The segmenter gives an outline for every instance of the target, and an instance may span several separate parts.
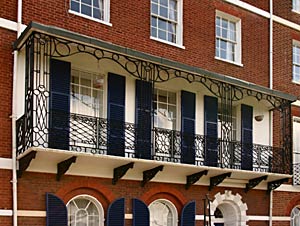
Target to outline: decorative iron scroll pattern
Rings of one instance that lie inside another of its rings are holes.
[[[219,139],[217,148],[218,154],[218,167],[225,168],[241,169],[241,156],[242,146],[248,145],[252,148],[253,154],[253,159],[249,159],[253,164],[253,171],[281,173],[286,173],[284,163],[281,157],[286,154],[284,149],[280,148],[276,148],[269,146],[254,144],[243,144],[237,141],[233,141],[229,142],[230,151],[232,155],[228,156],[228,150],[224,151],[223,146],[224,142],[229,143]],[[71,114],[70,121],[70,151],[83,152],[95,154],[107,154],[107,138],[112,122],[108,123],[106,119],[74,114]],[[153,141],[152,146],[154,146],[152,160],[181,163],[181,137],[184,135],[178,131],[159,128],[153,128]],[[125,135],[123,138],[125,143],[125,157],[131,158],[135,158],[135,124],[129,123],[124,123]],[[210,138],[202,135],[194,135],[194,140],[196,156],[196,165],[203,166],[205,161],[205,140]],[[18,155],[25,151],[24,128],[24,116],[17,121],[18,136],[17,134]],[[33,147],[48,147],[47,140],[32,141]]]
[[[26,45],[30,45],[33,41],[35,44],[35,53],[47,57],[53,57],[57,58],[70,56],[83,53],[95,57],[98,61],[106,59],[111,60],[117,63],[131,75],[136,78],[159,83],[178,78],[186,79],[190,83],[196,82],[203,85],[214,95],[219,98],[223,98],[224,91],[224,87],[226,87],[226,92],[230,91],[230,99],[233,101],[241,100],[247,96],[255,97],[259,101],[264,100],[270,103],[275,108],[282,106],[286,101],[286,100],[270,95],[246,88],[240,87],[230,84],[198,74],[196,74],[150,62],[127,56],[124,54],[117,53],[71,41],[45,34],[34,32],[27,41]],[[42,64],[38,65],[42,67]]]
[[[280,113],[281,119],[282,140],[278,149],[261,145],[252,144],[254,170],[272,172],[291,172],[291,118],[290,101],[246,88],[233,85],[199,74],[195,74],[127,56],[123,54],[109,51],[40,33],[34,32],[25,42],[26,55],[25,82],[25,103],[24,116],[17,121],[17,151],[19,155],[30,147],[48,147],[49,107],[50,87],[49,83],[50,69],[50,58],[61,58],[78,54],[87,54],[95,57],[98,61],[107,60],[114,62],[135,78],[155,83],[159,83],[179,78],[184,79],[190,83],[198,83],[206,87],[208,91],[221,100],[221,110],[230,113],[221,119],[222,134],[218,144],[218,166],[226,168],[241,168],[241,148],[243,144],[235,142],[231,134],[232,128],[232,106],[234,101],[238,101],[248,96],[253,97],[258,101],[264,100]],[[98,154],[106,154],[107,138],[108,132],[115,124],[109,123],[104,119],[71,114],[70,121],[70,136],[70,150]],[[161,161],[181,162],[181,132],[177,131],[154,128],[152,145],[153,149],[153,159]],[[119,139],[124,139],[126,157],[135,157],[135,137],[136,129],[134,124],[125,123],[125,136]],[[195,135],[195,141],[196,165],[203,165],[205,157],[205,140],[210,139],[201,135]]]

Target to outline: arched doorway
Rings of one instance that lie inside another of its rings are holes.
[[[247,206],[246,204],[242,202],[241,198],[243,198],[238,194],[234,195],[231,191],[225,191],[225,193],[223,194],[219,193],[215,195],[215,198],[211,205],[211,213],[214,217],[212,218],[212,222],[214,226],[247,226],[246,222],[248,221],[248,217],[246,216]]]

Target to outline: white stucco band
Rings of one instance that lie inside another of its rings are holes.
[[[247,226],[247,222],[250,218],[246,215],[246,211],[248,210],[247,204],[246,204],[242,202],[242,197],[238,194],[233,195],[231,191],[226,190],[224,194],[221,194],[220,192],[215,195],[215,198],[211,205],[211,215],[214,216],[214,213],[217,208],[219,208],[223,215],[224,221],[224,225],[227,226]],[[212,222],[214,222],[216,218],[212,217]]]

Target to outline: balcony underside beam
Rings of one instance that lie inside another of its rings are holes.
[[[186,178],[186,183],[185,188],[188,189],[190,188],[190,186],[197,182],[202,176],[207,175],[208,171],[209,170],[205,170],[197,173],[191,174],[193,175],[188,175]]]
[[[76,158],[78,157],[74,156],[57,164],[57,171],[56,180],[59,181],[63,175],[67,172],[72,164],[76,162]]]
[[[31,152],[20,159],[19,160],[19,168],[17,174],[18,178],[20,178],[25,170],[28,168],[32,160],[35,159],[37,151],[33,151]]]
[[[215,176],[210,178],[210,182],[209,191],[211,191],[214,187],[223,182],[226,178],[231,176],[231,172],[227,173]]]
[[[122,178],[127,172],[130,168],[133,168],[134,164],[133,162],[129,163],[118,167],[116,168],[114,168],[112,183],[114,185],[116,184],[118,180]]]
[[[141,182],[141,186],[144,187],[147,182],[148,182],[155,177],[155,176],[158,172],[163,170],[163,165],[162,165],[160,166],[159,166],[149,170],[143,171],[143,181]]]
[[[257,186],[258,184],[264,180],[267,180],[267,176],[261,176],[263,177],[256,178],[249,180],[249,181],[246,185],[245,191],[246,193],[250,190]]]

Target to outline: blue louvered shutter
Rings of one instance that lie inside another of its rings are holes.
[[[148,226],[150,225],[149,210],[147,205],[142,201],[138,199],[133,199],[133,226]]]
[[[58,197],[53,194],[50,193],[46,193],[46,226],[66,226],[68,225],[68,221],[67,210],[66,206],[62,200]]]
[[[108,146],[107,153],[110,155],[121,156],[125,156],[125,130],[124,132],[125,126],[125,78],[126,77],[110,73],[108,75],[108,99],[107,103],[108,107],[107,108],[108,130]]]
[[[218,162],[218,126],[217,122],[218,106],[218,102],[217,98],[209,96],[204,96],[204,121],[205,143],[205,165],[210,166],[217,166]]]
[[[107,226],[124,226],[125,222],[125,200],[124,198],[120,198],[116,200],[109,205],[107,213]]]
[[[193,164],[195,163],[195,94],[187,91],[181,91],[181,147],[181,161],[182,163]]]
[[[253,153],[252,149],[253,143],[253,107],[251,106],[246,105],[242,104],[241,107],[241,141],[242,145],[241,162],[241,168],[245,170],[252,170],[253,168]]]
[[[181,221],[180,225],[183,226],[195,226],[195,221],[196,205],[195,201],[190,201],[192,202],[187,203],[184,207],[181,214]]]
[[[50,65],[50,88],[49,111],[49,130],[48,145],[50,148],[54,148],[68,150],[69,148],[69,142],[70,120],[70,84],[71,68],[71,64],[68,62],[52,59],[51,58]]]
[[[152,120],[151,114],[152,110],[152,83],[145,81],[140,80],[136,80],[136,114],[135,118],[136,126],[136,158],[151,159],[151,140]]]

